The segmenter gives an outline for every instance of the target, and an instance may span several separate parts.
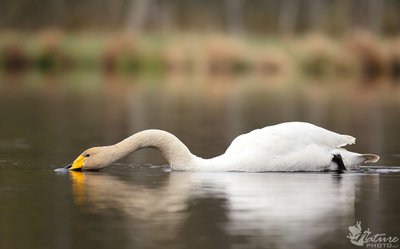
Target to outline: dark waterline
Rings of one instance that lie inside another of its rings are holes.
[[[34,77],[20,80],[2,78],[0,85],[0,239],[3,248],[244,248],[354,248],[348,239],[349,227],[360,221],[364,230],[400,237],[398,193],[400,174],[396,171],[399,160],[399,89],[388,84],[375,87],[363,87],[357,84],[340,84],[282,83],[268,84],[252,79],[194,79],[128,80],[92,76],[85,78],[64,77],[48,79]],[[255,128],[291,120],[307,121],[343,133],[354,135],[358,140],[351,150],[381,154],[380,168],[372,168],[367,172],[355,172],[341,175],[333,173],[265,173],[261,174],[239,173],[208,173],[168,172],[168,167],[158,152],[151,150],[141,151],[100,172],[76,172],[69,174],[57,174],[53,170],[69,163],[85,148],[97,145],[112,144],[137,131],[150,128],[165,129],[175,134],[185,142],[195,155],[211,157],[222,153],[234,137]]]

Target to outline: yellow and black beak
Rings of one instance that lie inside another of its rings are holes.
[[[82,169],[85,158],[85,157],[81,155],[77,157],[73,162],[73,163],[65,167],[67,169],[71,171],[82,171]]]

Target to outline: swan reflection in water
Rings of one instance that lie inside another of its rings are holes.
[[[279,248],[316,248],[336,241],[335,231],[348,227],[349,221],[354,219],[355,186],[358,179],[354,174],[346,174],[272,173],[237,173],[229,172],[212,173],[186,172],[160,173],[155,180],[149,175],[146,183],[133,180],[124,180],[120,177],[103,172],[71,172],[74,197],[77,204],[87,206],[91,212],[100,213],[115,209],[124,216],[126,221],[135,232],[131,239],[135,240],[140,237],[141,243],[161,245],[168,243],[176,245],[188,244],[194,247],[237,245],[241,247],[271,246]]]

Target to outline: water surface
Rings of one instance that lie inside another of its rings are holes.
[[[387,82],[377,85],[364,85],[357,83],[271,82],[250,78],[236,79],[228,78],[210,79],[202,77],[173,77],[162,79],[138,79],[99,75],[68,76],[36,77],[2,77],[0,85],[0,248],[242,248],[355,248],[346,237],[356,221],[361,221],[364,229],[370,228],[373,233],[382,233],[400,237],[399,197],[400,177],[397,166],[400,159],[399,100],[400,88]],[[171,172],[158,152],[152,150],[140,151],[103,171],[66,174],[57,174],[53,170],[70,162],[87,147],[114,143],[137,131],[152,128],[165,129],[177,135],[196,154],[203,157],[211,157],[222,153],[236,135],[264,126],[292,120],[307,121],[343,133],[355,135],[358,139],[352,150],[380,154],[381,158],[377,168],[344,174],[330,173],[211,173]]]

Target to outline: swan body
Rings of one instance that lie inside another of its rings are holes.
[[[309,123],[299,122],[287,122],[255,130],[237,137],[233,141],[224,154],[210,159],[206,159],[193,155],[190,151],[179,139],[169,132],[158,130],[147,130],[139,132],[114,145],[90,148],[82,153],[71,165],[70,170],[95,170],[103,168],[139,149],[151,147],[161,151],[173,170],[200,171],[241,171],[252,172],[275,171],[312,171],[335,170],[340,169],[341,164],[347,169],[352,169],[365,163],[373,163],[379,161],[379,156],[372,154],[361,154],[348,151],[342,147],[355,143],[355,137],[336,133]]]

